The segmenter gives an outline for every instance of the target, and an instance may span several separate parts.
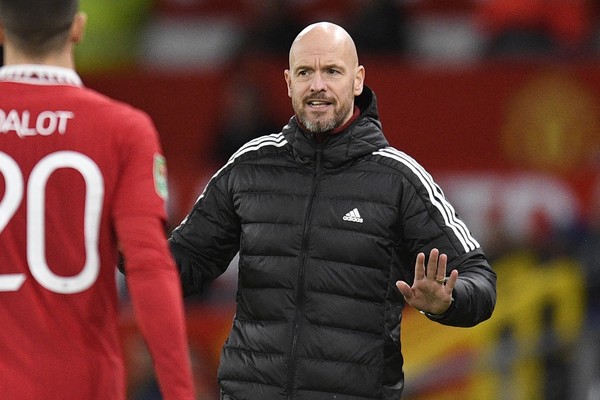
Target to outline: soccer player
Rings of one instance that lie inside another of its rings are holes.
[[[166,169],[156,130],[149,117],[142,112],[84,87],[74,68],[73,48],[83,35],[86,19],[76,0],[0,0],[0,37],[3,43],[5,66],[0,69],[0,396],[4,399],[121,400],[126,398],[125,369],[119,337],[118,314],[119,304],[115,280],[115,267],[121,250],[125,261],[127,284],[138,323],[150,351],[164,399],[194,399],[195,395],[186,335],[180,282],[165,237]]]

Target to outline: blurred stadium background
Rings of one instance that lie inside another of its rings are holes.
[[[77,65],[86,85],[146,110],[154,119],[161,135],[170,173],[169,217],[172,228],[179,223],[215,170],[242,143],[256,135],[278,131],[292,114],[283,79],[289,45],[302,26],[325,19],[343,25],[355,37],[368,85],[377,93],[384,130],[392,145],[412,155],[430,171],[486,249],[499,276],[497,309],[492,319],[473,329],[444,328],[407,309],[403,324],[407,400],[600,400],[600,5],[594,0],[109,0],[82,0],[82,8],[89,14],[89,29],[77,52]],[[220,347],[227,334],[234,308],[236,271],[233,266],[202,299],[187,299],[189,330],[200,400],[218,400],[215,376]],[[129,364],[130,400],[159,400],[147,353],[129,311],[122,320],[123,338]],[[127,295],[123,290],[123,304],[128,311]],[[430,336],[440,338],[432,348]]]

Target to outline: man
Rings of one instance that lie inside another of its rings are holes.
[[[381,130],[374,93],[364,85],[365,69],[359,64],[354,43],[344,28],[328,23],[319,23],[306,27],[290,46],[289,67],[284,74],[295,114],[281,132],[257,138],[242,146],[212,178],[185,220],[173,231],[169,244],[179,266],[185,294],[199,293],[206,284],[223,272],[239,249],[239,281],[236,317],[222,353],[218,376],[223,400],[272,399],[318,400],[399,399],[403,388],[402,356],[400,350],[400,315],[406,302],[442,324],[470,327],[490,317],[494,306],[496,277],[479,246],[426,171],[409,156],[389,146]],[[443,340],[434,333],[423,341]]]
[[[165,237],[165,167],[155,127],[144,113],[85,88],[74,69],[73,48],[83,35],[86,18],[78,9],[77,0],[0,0],[0,36],[3,40],[5,66],[0,69],[0,383],[1,398],[9,399],[116,400],[126,398],[124,362],[120,342],[115,268],[121,249],[126,263],[128,288],[139,324],[154,361],[159,383],[165,399],[191,399],[195,397],[185,330],[181,285]]]

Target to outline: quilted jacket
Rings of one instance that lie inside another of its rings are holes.
[[[222,351],[218,377],[223,399],[246,400],[320,400],[399,399],[404,385],[403,362],[399,340],[401,313],[405,303],[394,283],[399,279],[412,283],[416,254],[435,248],[448,255],[449,270],[458,268],[459,276],[451,309],[435,319],[445,325],[472,326],[490,317],[496,300],[496,277],[479,245],[427,172],[411,157],[389,146],[382,132],[374,93],[366,87],[356,102],[362,113],[345,131],[319,143],[301,129],[293,116],[281,132],[257,138],[242,146],[212,178],[186,218],[171,234],[170,245],[180,270],[185,295],[200,293],[207,284],[221,274],[239,250],[239,275],[236,312],[231,331]]]

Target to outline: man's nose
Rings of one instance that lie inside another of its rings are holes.
[[[326,90],[326,84],[324,79],[323,78],[322,73],[318,72],[316,73],[315,73],[313,78],[311,82],[311,91],[318,92]]]

